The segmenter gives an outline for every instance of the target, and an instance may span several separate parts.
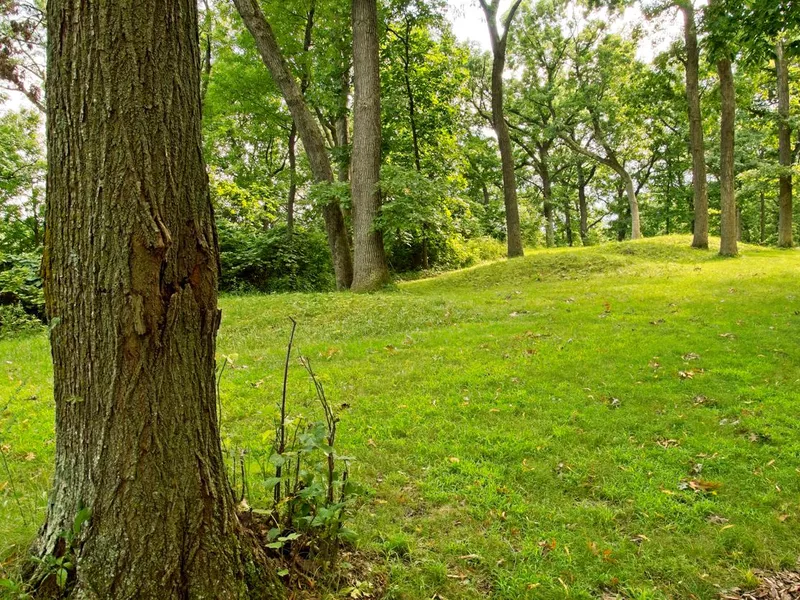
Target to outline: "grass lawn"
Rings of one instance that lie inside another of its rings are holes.
[[[726,260],[688,248],[689,237],[671,237],[591,248],[529,252],[529,256],[401,285],[396,289],[375,295],[323,294],[225,297],[218,352],[234,361],[222,382],[224,444],[229,450],[248,449],[253,453],[269,446],[279,398],[289,315],[298,319],[297,347],[309,356],[332,401],[341,406],[340,451],[357,458],[351,475],[372,490],[353,522],[364,548],[384,555],[389,598],[419,599],[526,598],[717,598],[720,588],[754,584],[751,568],[795,568],[800,547],[800,252],[743,247],[742,258]],[[10,561],[28,545],[44,515],[53,459],[52,376],[46,335],[0,341],[0,412],[0,443],[12,477],[0,462],[0,560]],[[312,387],[300,364],[292,363],[289,397],[293,412],[315,411]],[[260,506],[266,494],[255,462],[250,467],[251,505]]]

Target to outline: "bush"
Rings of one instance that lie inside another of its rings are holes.
[[[4,337],[15,333],[37,329],[41,326],[45,316],[44,298],[40,273],[41,255],[37,253],[12,254],[0,255],[0,336]]]
[[[325,234],[296,227],[291,237],[285,227],[262,230],[249,225],[236,225],[221,219],[218,224],[221,267],[220,288],[225,291],[296,292],[329,291],[336,288]]]
[[[43,326],[42,322],[37,318],[29,314],[18,304],[12,304],[10,305],[0,305],[0,339],[25,333],[38,331],[42,330]]]

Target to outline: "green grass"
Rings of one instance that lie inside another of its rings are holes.
[[[222,383],[225,447],[259,449],[267,448],[275,417],[290,314],[299,321],[297,345],[311,359],[333,402],[350,406],[341,411],[341,451],[358,458],[352,475],[373,490],[354,521],[362,546],[385,555],[389,598],[430,599],[594,598],[611,591],[623,598],[716,598],[721,588],[752,582],[751,568],[793,568],[800,552],[800,284],[800,252],[744,247],[742,258],[727,260],[688,248],[689,238],[675,237],[583,249],[531,252],[526,259],[495,263],[400,286],[376,295],[331,294],[225,297],[218,352],[235,360]],[[0,342],[0,392],[10,405],[0,417],[0,432],[25,522],[0,463],[0,559],[25,549],[43,518],[53,458],[52,378],[45,336]],[[313,410],[312,389],[300,365],[292,365],[289,397],[295,412]],[[251,465],[252,506],[262,502],[257,469]],[[684,489],[692,479],[720,485],[713,493]]]

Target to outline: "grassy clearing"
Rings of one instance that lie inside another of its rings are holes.
[[[373,490],[355,521],[363,546],[385,554],[390,598],[594,598],[606,593],[624,598],[716,598],[720,588],[753,583],[749,569],[792,567],[800,554],[800,434],[797,413],[800,402],[800,252],[745,247],[741,259],[728,260],[688,249],[689,238],[676,237],[584,249],[535,252],[525,259],[492,264],[400,286],[393,291],[367,296],[328,294],[225,298],[218,351],[234,360],[222,383],[225,445],[230,449],[249,449],[251,504],[257,507],[263,494],[257,462],[270,440],[278,399],[289,314],[299,320],[298,346],[311,359],[333,402],[344,405],[340,437],[344,453],[357,457],[353,475]],[[43,518],[53,455],[51,375],[46,337],[42,336],[0,342],[0,409],[0,437],[14,485],[0,463],[0,559],[23,550]],[[311,387],[300,365],[292,365],[289,397],[295,411],[314,410]]]

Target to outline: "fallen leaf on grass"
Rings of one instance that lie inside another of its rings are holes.
[[[656,441],[656,444],[666,449],[671,448],[678,447],[680,444],[679,440],[673,439],[665,439],[661,438]]]
[[[729,522],[729,519],[718,515],[713,514],[706,518],[706,521],[712,524],[723,525]]]
[[[681,358],[685,361],[690,361],[699,360],[700,356],[695,353],[692,352],[685,354]]]
[[[678,488],[683,490],[690,489],[696,492],[714,494],[722,487],[723,483],[699,479],[683,480],[679,485]]]

